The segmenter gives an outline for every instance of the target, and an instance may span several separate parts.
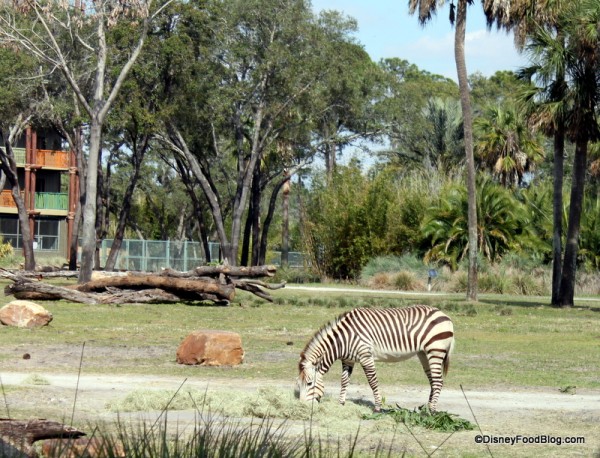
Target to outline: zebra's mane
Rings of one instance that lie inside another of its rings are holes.
[[[308,360],[315,364],[318,364],[322,358],[322,355],[315,355],[316,350],[318,350],[321,342],[326,341],[326,337],[329,331],[337,326],[346,316],[355,310],[351,310],[341,314],[324,325],[316,332],[308,342],[300,355],[300,361],[299,366],[301,371],[302,366],[301,366],[304,361]]]

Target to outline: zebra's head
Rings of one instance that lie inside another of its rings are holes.
[[[299,375],[297,381],[297,397],[302,401],[310,401],[315,400],[319,401],[323,395],[324,391],[323,377],[320,371],[318,371],[317,366],[309,361],[302,359],[299,364]]]

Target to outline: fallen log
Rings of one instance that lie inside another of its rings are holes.
[[[37,453],[34,448],[34,443],[40,440],[58,438],[79,438],[87,434],[74,428],[54,421],[43,419],[36,419],[26,421],[0,418],[0,456],[5,457],[38,457]]]
[[[187,300],[202,300],[204,295],[216,296],[219,300],[229,302],[235,297],[235,289],[233,285],[229,284],[223,284],[214,280],[208,281],[200,281],[167,277],[155,275],[139,276],[109,277],[93,280],[77,286],[77,291],[88,292],[101,292],[109,288],[135,289],[158,288]]]
[[[277,267],[273,265],[267,265],[247,267],[241,266],[218,265],[220,266],[200,266],[186,272],[175,271],[175,270],[168,268],[162,270],[160,275],[164,276],[179,277],[217,277],[224,274],[227,277],[244,277],[249,278],[272,277],[276,274]]]
[[[190,301],[210,301],[221,304],[228,304],[235,298],[235,288],[247,291],[272,303],[272,298],[266,290],[272,290],[283,288],[285,284],[268,284],[254,278],[261,276],[271,276],[275,266],[259,266],[251,268],[234,268],[235,275],[247,272],[252,278],[229,277],[224,270],[232,268],[228,266],[209,266],[209,270],[199,268],[186,272],[179,272],[167,269],[159,274],[133,272],[116,275],[97,276],[85,284],[65,286],[52,285],[40,281],[39,274],[35,276],[0,269],[0,277],[11,279],[14,283],[5,287],[5,295],[14,295],[17,299],[36,300],[54,300],[63,299],[75,302],[89,304],[160,303]],[[218,276],[218,279],[206,275]]]

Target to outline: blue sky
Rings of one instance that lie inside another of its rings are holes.
[[[454,33],[448,21],[449,2],[445,4],[425,27],[420,27],[416,16],[408,15],[408,0],[312,0],[314,12],[326,9],[338,10],[358,20],[359,30],[356,37],[375,62],[386,57],[399,57],[417,65],[421,69],[434,73],[443,75],[456,80],[456,69],[454,59]],[[487,77],[499,70],[514,70],[526,64],[526,59],[515,50],[512,36],[502,31],[487,30],[480,2],[476,0],[468,11],[466,41],[465,46],[467,69],[469,75],[478,71]]]

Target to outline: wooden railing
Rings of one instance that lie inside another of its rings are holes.
[[[70,154],[68,151],[48,150],[37,150],[35,160],[37,165],[56,168],[68,169],[70,165]],[[17,165],[22,166],[26,165],[26,157],[25,148],[13,148],[13,151]]]
[[[35,210],[68,210],[68,193],[59,193],[39,192],[35,194]],[[0,194],[0,207],[9,207],[16,208],[16,205],[12,196],[11,190],[3,190]]]

